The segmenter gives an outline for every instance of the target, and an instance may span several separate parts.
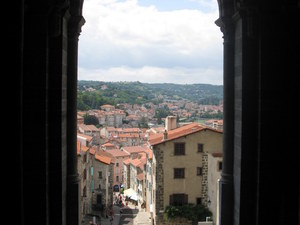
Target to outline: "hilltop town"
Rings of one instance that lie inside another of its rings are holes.
[[[150,102],[143,104],[120,103],[115,106],[108,104],[101,105],[99,109],[77,110],[77,148],[78,170],[80,177],[80,218],[84,221],[87,215],[100,215],[105,219],[107,210],[117,204],[121,207],[131,204],[139,206],[149,217],[149,224],[159,224],[165,221],[165,214],[170,206],[178,207],[186,205],[195,205],[195,207],[202,207],[207,210],[198,220],[217,221],[217,201],[218,191],[217,184],[222,168],[222,119],[208,119],[200,120],[200,113],[207,112],[213,114],[218,111],[222,113],[222,105],[200,105],[187,100],[172,100],[168,99],[156,104]],[[122,202],[116,202],[117,193],[122,198]],[[185,224],[193,222],[187,218],[181,218],[186,219]]]
[[[100,125],[105,125],[117,127],[145,127],[163,124],[166,116],[171,115],[177,116],[178,122],[197,122],[210,119],[223,119],[223,87],[218,85],[198,84],[189,85],[169,84],[149,84],[137,82],[108,82],[86,81],[78,81],[78,101],[77,105],[78,111],[93,111],[98,116]],[[109,104],[115,107],[110,109]]]

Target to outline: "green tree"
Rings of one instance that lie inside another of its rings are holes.
[[[84,117],[84,124],[89,125],[95,125],[95,126],[99,125],[99,121],[97,117],[93,115],[91,115],[85,114]]]
[[[139,127],[142,128],[147,128],[148,129],[149,128],[148,123],[148,119],[147,118],[143,116],[143,118],[142,116],[139,122]]]

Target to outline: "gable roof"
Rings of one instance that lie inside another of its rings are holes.
[[[115,157],[126,157],[131,155],[129,153],[124,151],[120,149],[110,149],[112,150],[107,150],[108,152],[109,153]]]
[[[83,152],[86,152],[90,149],[86,146],[82,145],[80,141],[77,140],[77,155],[79,155]]]
[[[80,133],[77,132],[77,138],[84,139],[88,141],[89,142],[94,138],[91,136]]]
[[[141,146],[125,146],[121,148],[124,150],[122,151],[128,152],[130,154],[145,152],[145,149]]]
[[[216,131],[214,132],[222,133],[222,131],[215,130],[199,124],[197,123],[192,123],[187,125],[168,131],[167,133],[167,137],[166,139],[162,138],[164,137],[164,133],[160,133],[153,135],[149,136],[149,142],[151,146],[152,146],[180,138],[197,132],[207,130]]]

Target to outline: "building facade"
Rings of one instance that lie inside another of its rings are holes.
[[[156,171],[152,173],[155,187],[154,204],[154,209],[153,217],[156,225],[162,224],[164,220],[164,211],[168,205],[201,204],[207,206],[208,188],[208,153],[222,153],[222,132],[204,127],[196,123],[193,123],[179,128],[174,129],[164,133],[153,136],[148,140],[153,149],[153,167]]]

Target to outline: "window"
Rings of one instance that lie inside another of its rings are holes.
[[[174,143],[174,155],[185,155],[185,143]]]
[[[119,176],[116,176],[116,181],[119,182]]]
[[[198,152],[203,152],[203,144],[202,143],[198,143]]]
[[[86,180],[87,176],[87,171],[88,170],[84,169],[83,174],[83,180]]]
[[[219,161],[218,164],[218,169],[217,167],[218,171],[220,171],[222,170],[222,161]]]
[[[184,205],[188,203],[188,195],[184,194],[172,194],[174,195],[170,195],[170,205],[176,206],[180,206]]]
[[[178,179],[185,178],[185,169],[183,168],[174,168],[174,179],[177,179],[180,178]]]
[[[197,176],[202,176],[202,167],[197,167]]]
[[[200,197],[198,198],[196,198],[196,203],[197,205],[201,205],[202,203],[202,198]]]
[[[102,171],[98,171],[99,177],[101,180],[102,178]]]
[[[83,192],[83,197],[86,197],[87,195],[86,185],[85,187],[84,185]]]
[[[92,194],[94,191],[94,180],[91,180],[91,186],[90,184],[91,190]]]
[[[116,163],[116,167],[119,167],[119,163]]]

